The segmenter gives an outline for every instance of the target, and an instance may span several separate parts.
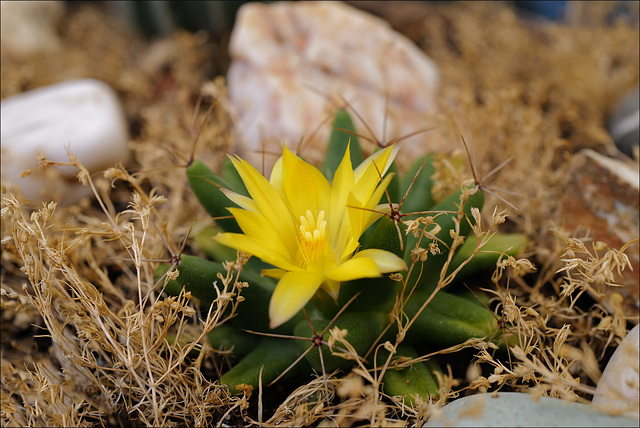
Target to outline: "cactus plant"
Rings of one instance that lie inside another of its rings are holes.
[[[259,272],[260,264],[246,264],[236,280],[249,285],[239,289],[240,300],[231,328],[211,339],[227,345],[243,329],[267,336],[247,354],[246,337],[237,337],[245,357],[219,380],[234,393],[246,392],[258,387],[260,370],[265,385],[296,366],[297,373],[348,371],[356,364],[373,365],[368,351],[386,342],[402,346],[395,357],[417,357],[414,347],[428,342],[443,347],[474,338],[492,339],[499,323],[489,309],[443,290],[456,274],[478,272],[495,264],[501,254],[515,255],[527,242],[521,235],[481,235],[477,221],[485,199],[481,186],[463,187],[435,205],[431,193],[433,165],[429,159],[419,159],[406,175],[394,181],[404,196],[400,202],[386,191],[387,204],[381,199],[394,175],[392,163],[397,149],[391,146],[378,151],[364,161],[357,139],[345,137],[345,133],[333,132],[322,172],[291,153],[285,146],[269,182],[239,157],[233,158],[223,168],[222,178],[196,160],[186,170],[195,195],[217,222],[217,227],[196,238],[203,243],[213,239],[212,245],[203,245],[213,261],[183,254],[176,267],[180,275],[165,288],[172,294],[185,288],[205,306],[217,297],[213,281],[225,271],[223,263],[234,252],[230,247],[258,256],[267,267]],[[382,388],[387,392],[413,402],[417,393],[423,400],[438,393],[433,371],[439,369],[435,358],[409,369],[399,364],[387,367]],[[334,127],[348,130],[354,125],[344,109],[336,115]],[[479,237],[492,251],[479,254]],[[307,339],[301,348],[286,337]],[[309,353],[308,341],[320,351]],[[350,344],[347,351],[336,340]]]

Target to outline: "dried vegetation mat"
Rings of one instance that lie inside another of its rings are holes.
[[[420,425],[449,399],[485,391],[521,391],[589,402],[606,360],[639,316],[618,297],[604,304],[585,292],[599,284],[616,288],[620,270],[630,268],[624,248],[609,248],[566,233],[560,226],[557,203],[567,179],[567,158],[583,146],[610,153],[612,145],[603,125],[615,102],[638,82],[638,23],[606,23],[611,10],[601,3],[583,4],[572,26],[524,26],[504,4],[432,5],[431,13],[401,29],[432,57],[441,68],[443,119],[454,139],[461,131],[472,136],[479,157],[475,167],[485,173],[512,155],[514,160],[492,176],[486,186],[515,190],[519,195],[501,194],[519,209],[509,211],[502,230],[524,232],[532,241],[522,259],[506,258],[496,268],[494,275],[471,285],[489,290],[500,327],[518,336],[508,355],[497,353],[483,341],[474,340],[435,352],[446,372],[440,378],[440,399],[407,406],[382,394],[376,378],[362,368],[323,379],[319,376],[294,391],[274,386],[266,397],[259,390],[248,396],[233,396],[216,380],[236,362],[223,350],[211,349],[205,334],[223,324],[238,301],[235,278],[239,264],[228,263],[229,274],[217,281],[219,296],[208,312],[199,311],[188,295],[167,297],[157,285],[153,272],[159,260],[168,261],[182,251],[200,255],[202,250],[189,240],[181,249],[190,228],[197,229],[211,223],[190,190],[184,168],[199,128],[204,123],[195,155],[215,170],[234,141],[223,75],[227,62],[224,41],[211,41],[201,34],[179,33],[166,40],[146,42],[118,27],[107,13],[95,6],[74,7],[64,23],[65,52],[2,67],[2,97],[70,77],[96,77],[109,83],[120,95],[131,126],[135,161],[92,176],[72,158],[81,182],[94,188],[94,197],[68,208],[49,203],[39,207],[26,206],[20,196],[2,192],[1,417],[2,426],[145,426],[279,425]],[[463,152],[439,163],[440,186],[457,186],[470,175]],[[485,205],[485,218],[504,202],[494,197]],[[213,104],[212,114],[205,120],[205,111]]]

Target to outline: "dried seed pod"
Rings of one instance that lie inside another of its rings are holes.
[[[461,189],[433,207],[433,211],[440,214],[434,215],[433,222],[436,226],[432,239],[434,246],[421,266],[416,264],[410,275],[408,284],[414,284],[418,281],[417,290],[432,290],[438,283],[440,276],[440,272],[447,260],[449,250],[454,242],[454,237],[451,232],[455,229],[462,192],[469,189]],[[471,213],[472,208],[482,209],[484,202],[484,192],[478,190],[474,193],[469,195],[463,207],[464,216],[460,222],[457,237],[466,237],[470,232],[474,223]],[[426,249],[429,240],[425,234],[422,238],[409,235],[407,245],[407,250],[404,261],[411,262],[412,250],[418,246]]]

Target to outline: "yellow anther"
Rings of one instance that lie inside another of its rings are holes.
[[[299,228],[300,236],[300,246],[301,254],[306,264],[308,264],[316,260],[318,256],[323,250],[326,237],[326,228],[327,224],[325,220],[325,214],[324,210],[319,211],[316,219],[311,211],[312,210],[307,210],[304,216],[299,216],[300,222]]]

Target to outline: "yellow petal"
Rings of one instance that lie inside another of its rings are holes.
[[[294,270],[298,271],[302,269],[294,264],[284,256],[265,247],[251,238],[243,234],[233,233],[221,233],[214,237],[214,240],[219,243],[238,250],[244,251],[261,259],[265,262],[288,271]]]
[[[326,179],[319,170],[295,155],[284,146],[283,148],[282,179],[283,188],[290,206],[294,215],[298,217],[305,214],[307,210],[311,210],[314,216],[318,214],[320,210],[328,210],[329,197],[331,187]]]
[[[237,193],[231,190],[225,188],[221,188],[221,190],[225,195],[230,200],[246,210],[254,211],[258,211],[257,207],[252,199],[246,196]]]
[[[281,155],[276,161],[272,169],[269,181],[274,188],[279,194],[283,200],[286,199],[284,189],[282,178],[282,172],[283,158]]]
[[[407,269],[407,266],[403,259],[392,253],[381,249],[367,249],[359,252],[353,256],[352,260],[360,258],[366,258],[374,261],[381,273],[388,273],[401,271]]]
[[[348,214],[351,228],[351,232],[354,238],[359,239],[360,235],[375,221],[380,217],[380,213],[374,212],[376,207],[392,178],[391,174],[387,175],[379,184],[381,174],[388,168],[395,153],[391,146],[383,151],[375,153],[358,167],[359,172],[355,176],[356,183],[353,192],[350,193],[347,200]],[[359,170],[363,165],[367,167],[363,170]]]
[[[388,186],[391,180],[393,179],[394,173],[390,173],[386,175],[382,181],[370,196],[368,201],[362,201],[367,208],[373,209],[382,201],[387,203],[387,207],[389,201],[386,197],[385,190]],[[388,208],[387,210],[381,212],[389,212]]]
[[[358,240],[365,229],[382,214],[373,212],[372,209],[365,206],[351,193],[348,198],[347,203],[349,220],[351,229],[351,233],[354,238]]]
[[[379,176],[373,164],[374,161],[380,171],[380,175],[384,175],[397,155],[399,148],[399,146],[392,145],[382,150],[375,152],[362,162],[354,171],[355,180],[357,184],[366,174],[369,174],[379,178]]]
[[[321,288],[325,291],[335,300],[337,300],[339,296],[340,282],[335,281],[325,278],[321,286]]]
[[[364,207],[362,219],[362,231],[354,230],[351,232],[355,234],[361,233],[374,223],[384,212],[389,212],[388,208],[384,210],[378,210],[377,205],[382,199],[386,199],[386,197],[383,198],[384,191],[387,187],[393,177],[393,174],[389,174],[384,179],[365,204]]]
[[[341,262],[351,257],[351,256],[356,250],[360,245],[359,240],[358,242],[359,236],[358,239],[352,238],[350,239],[344,249],[342,254],[340,254],[340,258],[339,259]]]
[[[282,269],[264,269],[261,271],[261,275],[277,279],[283,278],[282,277],[288,272]]]
[[[384,198],[382,203],[378,205],[375,207],[375,211],[385,214],[390,214],[391,212],[391,207],[388,202],[383,201],[387,198]],[[395,203],[394,202],[393,207],[397,209],[399,204]]]
[[[284,242],[281,237],[287,235],[281,230],[276,229],[261,213],[234,208],[228,208],[229,212],[234,216],[239,226],[244,234],[267,249],[282,256],[288,260],[293,261],[297,251],[297,247],[296,242]]]
[[[300,311],[313,296],[323,282],[324,278],[322,274],[303,271],[288,272],[281,278],[277,285],[271,298],[269,308],[270,328],[274,329],[290,319]]]
[[[282,239],[285,241],[295,240],[297,235],[290,235],[291,231],[296,231],[295,223],[288,208],[280,196],[271,184],[252,166],[247,162],[239,158],[231,158],[235,167],[242,179],[254,203],[257,210],[262,213],[271,224],[283,233]]]
[[[362,278],[380,277],[381,273],[375,261],[365,257],[356,258],[354,257],[342,263],[325,273],[325,276],[330,279],[339,282]]]
[[[366,205],[381,179],[384,175],[391,164],[394,156],[397,151],[393,145],[386,149],[375,153],[362,163],[354,172],[355,180],[354,195],[361,203]]]
[[[343,252],[351,237],[351,228],[347,213],[347,205],[348,197],[354,186],[354,177],[350,155],[350,148],[348,145],[344,156],[334,176],[331,187],[330,206],[328,216],[328,229],[330,245],[339,253]]]

